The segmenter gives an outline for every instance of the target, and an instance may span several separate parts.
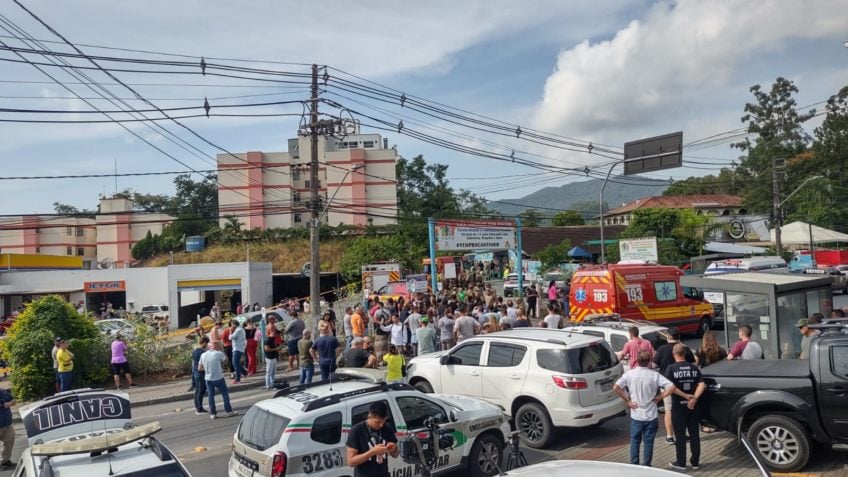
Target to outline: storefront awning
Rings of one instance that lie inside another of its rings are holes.
[[[241,279],[236,278],[234,279],[218,279],[196,280],[184,280],[176,282],[179,292],[188,291],[215,291],[237,289],[241,289]]]

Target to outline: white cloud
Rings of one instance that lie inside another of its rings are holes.
[[[555,70],[548,78],[533,118],[535,127],[598,140],[617,141],[635,138],[636,131],[666,132],[663,127],[678,128],[698,117],[711,115],[717,104],[727,100],[729,88],[733,87],[731,95],[737,98],[747,93],[747,87],[760,79],[738,74],[748,67],[748,63],[767,55],[775,60],[774,69],[764,81],[771,81],[778,75],[791,76],[794,71],[780,71],[784,50],[791,41],[830,38],[841,45],[848,19],[848,4],[845,0],[815,1],[773,0],[753,3],[745,0],[709,1],[681,0],[672,4],[666,2],[655,5],[643,20],[633,20],[607,41],[593,42],[585,41],[558,54]],[[740,126],[738,119],[731,123],[717,126],[719,131]],[[744,83],[744,90],[738,91],[737,80]],[[727,115],[727,110],[718,113],[719,118]]]

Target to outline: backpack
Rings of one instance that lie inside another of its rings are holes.
[[[747,360],[754,359],[763,359],[763,350],[761,346],[757,343],[753,341],[749,341],[745,347],[740,358],[739,359]]]

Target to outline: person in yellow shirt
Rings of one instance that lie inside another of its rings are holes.
[[[387,366],[387,373],[386,380],[388,383],[399,382],[404,382],[404,376],[403,369],[406,365],[404,356],[399,353],[397,347],[394,345],[389,345],[389,353],[383,356],[383,361]]]
[[[58,363],[58,370],[60,385],[60,392],[71,390],[71,384],[73,373],[73,365],[74,355],[68,348],[68,341],[60,338],[59,341],[59,349],[56,354]]]

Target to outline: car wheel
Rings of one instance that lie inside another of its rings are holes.
[[[748,440],[759,455],[772,470],[784,472],[794,472],[803,468],[809,459],[810,453],[809,438],[797,421],[780,415],[773,415],[763,417],[755,421],[747,433]]]
[[[413,385],[414,388],[421,392],[430,394],[434,392],[432,385],[428,381],[421,379],[423,380],[416,381]]]
[[[476,439],[469,456],[469,470],[472,477],[490,477],[498,474],[501,464],[503,454],[504,444],[492,434],[484,434]]]
[[[711,327],[711,323],[709,317],[702,317],[699,323],[699,326],[697,334],[698,337],[703,337],[706,332],[710,331]]]
[[[540,405],[536,403],[526,403],[519,408],[515,416],[515,428],[520,431],[520,439],[528,446],[534,448],[544,448],[549,441],[552,433],[552,423],[545,409]]]

